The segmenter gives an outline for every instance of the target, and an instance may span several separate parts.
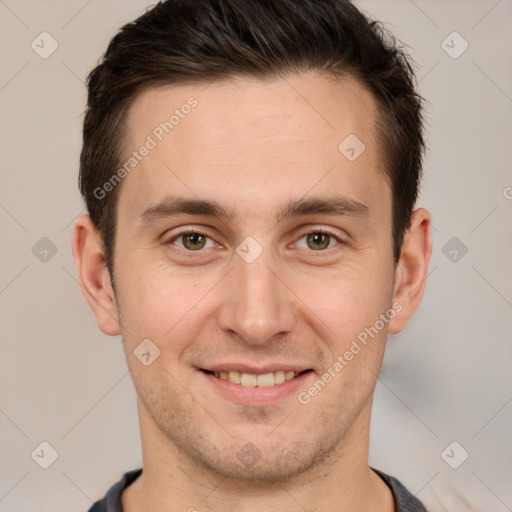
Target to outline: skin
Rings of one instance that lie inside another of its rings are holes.
[[[373,394],[388,334],[402,331],[421,301],[431,251],[430,214],[422,208],[414,211],[398,265],[392,259],[391,192],[375,137],[376,104],[373,96],[352,79],[332,80],[310,72],[265,81],[242,77],[205,84],[171,86],[145,91],[132,104],[125,122],[130,128],[123,143],[128,154],[140,147],[155,128],[192,95],[199,103],[121,183],[117,212],[118,220],[114,265],[115,294],[105,265],[100,237],[86,214],[77,219],[72,246],[83,291],[95,314],[101,331],[110,335],[122,334],[128,364],[136,388],[144,463],[142,476],[122,494],[124,511],[167,510],[311,511],[393,511],[392,495],[386,485],[368,466],[369,425]],[[199,369],[227,361],[239,361],[261,367],[271,363],[297,364],[311,369],[298,390],[271,404],[240,405],[220,394]],[[326,372],[366,327],[373,325],[395,302],[402,309],[306,406],[298,401],[297,392],[306,390]],[[142,222],[143,212],[171,197],[216,201],[233,215],[229,218],[199,214],[152,215]],[[367,206],[365,212],[326,213],[318,210],[279,219],[275,217],[290,201],[331,198],[339,195]],[[364,152],[351,163],[337,147],[352,132],[367,146]],[[148,337],[160,349],[160,356],[149,366],[142,365],[133,352]],[[264,251],[250,264],[235,252],[238,245],[251,235]],[[208,236],[204,249],[191,250],[190,239],[176,237],[185,228]],[[244,465],[236,454],[249,443],[255,446],[260,458],[255,464]],[[305,235],[320,229],[333,235],[318,245]]]

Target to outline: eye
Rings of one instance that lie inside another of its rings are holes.
[[[190,251],[199,251],[203,249],[207,249],[214,246],[214,242],[207,236],[201,233],[192,231],[190,232],[180,233],[173,238],[167,243],[171,244],[175,244],[182,249]]]
[[[328,249],[340,243],[340,240],[332,234],[327,232],[321,231],[316,231],[307,233],[300,238],[297,243],[297,247],[304,248],[319,251],[323,250]]]

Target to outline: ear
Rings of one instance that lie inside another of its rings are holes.
[[[114,294],[103,252],[103,247],[100,236],[89,216],[84,214],[79,217],[76,221],[73,235],[72,246],[73,255],[77,266],[78,278],[84,295],[95,314],[99,328],[105,334],[114,336],[120,334],[120,326]]]
[[[411,218],[411,224],[404,237],[400,258],[395,271],[395,284],[393,298],[393,303],[401,304],[401,310],[397,309],[399,313],[388,323],[388,333],[393,334],[398,333],[404,329],[421,302],[423,296],[432,248],[431,231],[431,217],[427,210],[420,208],[413,212]]]

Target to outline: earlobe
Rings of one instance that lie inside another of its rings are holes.
[[[114,336],[120,334],[120,327],[114,293],[112,287],[108,270],[105,262],[101,240],[98,232],[88,215],[83,214],[76,221],[73,235],[72,246],[73,255],[77,266],[78,277],[84,296],[93,310],[97,320],[98,326],[103,333]]]
[[[403,330],[420,304],[423,296],[432,248],[430,215],[427,210],[421,208],[414,211],[411,217],[411,225],[405,234],[400,257],[396,270],[393,303],[401,304],[401,312],[389,323],[388,330],[389,334],[395,334]]]

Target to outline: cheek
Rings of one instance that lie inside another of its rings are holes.
[[[343,345],[347,341],[357,336],[364,328],[374,324],[385,311],[389,308],[392,295],[392,281],[390,275],[384,272],[374,272],[365,269],[365,271],[358,270],[338,272],[329,276],[321,276],[317,279],[309,280],[297,279],[296,286],[297,294],[325,325],[327,336]]]
[[[206,297],[215,284],[213,276],[201,278],[163,268],[158,265],[150,266],[141,261],[127,261],[119,273],[124,278],[119,280],[118,293],[120,300],[121,316],[126,333],[124,337],[129,344],[135,344],[146,338],[153,340],[160,347],[165,348],[172,338],[174,350],[179,350],[181,333],[185,325],[189,333],[193,333],[203,324],[196,316],[205,314],[202,310],[202,299]],[[128,269],[137,269],[137,273]]]

